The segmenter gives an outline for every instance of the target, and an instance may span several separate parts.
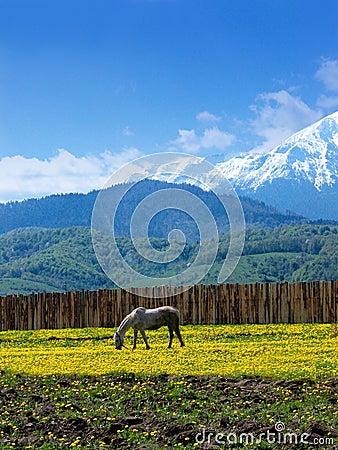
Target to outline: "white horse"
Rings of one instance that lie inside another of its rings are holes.
[[[155,330],[163,326],[167,325],[169,330],[169,343],[168,348],[171,348],[173,337],[175,332],[179,340],[182,347],[185,345],[182,339],[179,328],[179,311],[175,308],[168,306],[164,306],[153,309],[147,309],[143,307],[139,307],[135,309],[123,319],[118,329],[114,334],[114,344],[116,349],[121,350],[124,345],[124,341],[125,333],[132,327],[134,331],[134,339],[133,348],[135,350],[138,331],[140,332],[146,345],[146,349],[150,348],[145,332],[145,330]]]

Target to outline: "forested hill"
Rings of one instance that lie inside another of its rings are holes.
[[[30,199],[18,202],[11,202],[4,204],[0,204],[0,233],[5,233],[15,229],[28,227],[65,228],[75,226],[90,226],[92,211],[97,195],[99,191],[93,191],[87,194],[71,194],[53,195],[38,199]],[[151,193],[162,189],[173,188],[178,188],[186,190],[196,195],[209,205],[214,214],[220,221],[220,233],[227,232],[227,225],[224,221],[224,211],[220,211],[220,202],[209,192],[204,191],[195,186],[171,184],[158,181],[146,180],[137,184],[133,191],[129,195],[129,201],[124,203],[119,215],[119,236],[128,236],[129,230],[129,221],[132,205],[137,205],[139,201]],[[298,215],[292,213],[284,214],[272,207],[267,206],[262,202],[243,197],[241,201],[247,226],[252,226],[272,229],[278,225],[297,223],[304,223],[305,219]],[[151,236],[158,237],[167,237],[170,220],[182,222],[184,218],[169,214],[166,220],[158,220],[150,230]],[[118,186],[109,189],[118,190]]]
[[[113,283],[105,276],[97,262],[91,242],[91,231],[89,227],[73,227],[61,229],[40,229],[13,231],[0,235],[0,295],[12,293],[28,293],[34,291],[56,291],[106,288],[114,287]],[[318,225],[295,225],[266,230],[252,228],[247,231],[243,255],[235,271],[227,282],[250,283],[254,282],[327,280],[338,279],[338,226]],[[170,276],[186,269],[187,265],[192,263],[198,251],[198,244],[188,243],[180,256],[173,263],[161,264],[161,274],[158,267],[139,257],[129,238],[119,238],[119,248],[125,259],[132,262],[136,271],[153,276]],[[220,242],[215,264],[202,282],[216,284],[219,272],[227,252],[229,236],[225,235]],[[160,251],[168,247],[168,241],[164,239],[151,239],[152,245]]]
[[[64,228],[74,226],[90,226],[91,215],[93,206],[98,192],[93,191],[87,194],[69,194],[53,195],[37,199],[29,199],[22,201],[9,202],[5,204],[0,204],[0,233],[5,233],[14,229],[30,227],[59,228]]]

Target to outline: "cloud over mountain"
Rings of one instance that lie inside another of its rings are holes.
[[[220,129],[216,126],[204,129],[203,134],[197,134],[195,129],[188,130],[178,129],[179,137],[175,139],[172,143],[178,150],[182,150],[188,153],[192,153],[196,154],[205,149],[210,149],[212,148],[222,150],[231,145],[235,142],[235,136]]]
[[[27,158],[20,155],[0,159],[0,201],[5,202],[11,200],[19,200],[31,197],[39,197],[51,194],[73,192],[87,192],[94,189],[100,189],[103,185],[108,177],[120,167],[131,160],[141,156],[141,152],[135,148],[128,148],[121,152],[114,154],[109,151],[105,151],[98,156],[88,155],[82,157],[78,157],[66,150],[62,149],[53,157],[43,160],[36,158]]]
[[[259,152],[265,152],[270,150],[279,144],[294,133],[316,121],[322,117],[322,112],[311,109],[301,98],[291,95],[287,90],[279,90],[281,91],[263,93],[258,95],[256,104],[252,108],[256,114],[256,118],[251,122],[254,132],[259,136],[263,138],[262,144],[252,150]]]

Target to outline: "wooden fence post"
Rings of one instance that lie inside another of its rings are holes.
[[[34,293],[27,295],[9,295],[0,297],[0,331],[19,329],[23,330],[47,328],[116,327],[129,312],[138,306],[153,307],[169,304],[179,309],[181,314],[181,323],[202,324],[269,323],[332,323],[338,321],[338,281],[312,281],[314,282],[282,283],[267,283],[208,285],[194,285],[179,293],[179,288],[174,286],[162,286],[150,288],[135,288],[130,292],[120,289],[110,290],[106,289],[94,291],[72,291],[65,293]]]

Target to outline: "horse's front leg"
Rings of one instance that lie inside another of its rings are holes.
[[[146,345],[146,348],[147,350],[150,349],[150,346],[149,346],[147,338],[144,330],[142,328],[140,331],[144,341]]]
[[[136,349],[137,338],[138,330],[136,329],[134,329],[134,333],[133,346],[133,350]]]

